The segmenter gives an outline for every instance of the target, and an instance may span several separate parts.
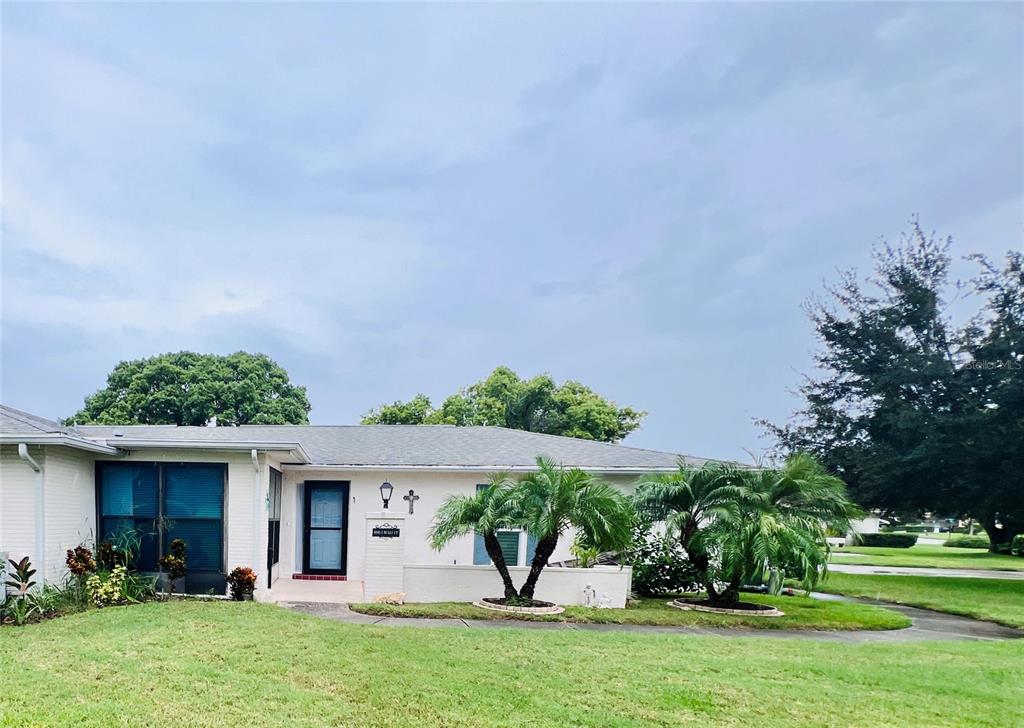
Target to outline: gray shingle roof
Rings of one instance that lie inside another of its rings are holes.
[[[392,466],[510,468],[533,467],[537,455],[544,455],[563,465],[594,469],[621,470],[667,469],[675,467],[678,454],[496,427],[459,427],[448,425],[362,425],[350,426],[252,425],[233,427],[123,426],[84,425],[73,428],[0,404],[0,434],[7,438],[48,435],[63,436],[62,442],[74,446],[76,442],[104,444],[116,447],[121,443],[145,441],[149,447],[161,443],[230,443],[298,444],[308,456],[312,464],[346,466]],[[685,457],[689,464],[700,465],[704,459]]]
[[[678,454],[496,427],[459,427],[448,425],[364,425],[350,426],[251,425],[235,427],[119,426],[79,426],[76,431],[91,438],[104,439],[111,445],[117,445],[119,438],[113,434],[120,431],[125,439],[218,442],[282,442],[300,444],[314,464],[365,466],[448,466],[516,468],[532,466],[537,455],[545,455],[567,466],[616,469],[658,469],[675,467]],[[704,460],[687,457],[688,462],[699,464]]]
[[[0,432],[7,434],[29,434],[34,435],[54,433],[66,434],[69,430],[57,422],[30,414],[5,405],[0,405]]]

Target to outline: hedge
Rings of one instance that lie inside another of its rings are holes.
[[[1024,557],[1024,534],[1016,534],[1011,543],[1011,554],[1015,556]]]
[[[875,547],[910,548],[916,544],[918,537],[912,534],[884,533],[877,533],[875,534],[857,534],[856,539],[856,544],[860,546]]]
[[[984,536],[975,536],[965,535],[950,538],[942,545],[946,547],[962,548],[985,549],[989,547],[990,543],[988,538]]]

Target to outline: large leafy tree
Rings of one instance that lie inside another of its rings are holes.
[[[976,255],[982,274],[954,294],[949,278],[951,240],[927,235],[916,221],[900,244],[875,250],[875,273],[864,282],[851,272],[843,275],[839,284],[828,288],[825,300],[812,300],[807,309],[822,346],[814,361],[819,374],[807,378],[800,390],[805,406],[785,425],[764,423],[777,440],[781,452],[811,452],[849,484],[854,495],[865,505],[893,510],[940,510],[980,518],[996,550],[1024,529],[1024,491],[1020,477],[1024,460],[1024,335],[1024,292],[1021,253],[1009,253],[1004,268]],[[948,309],[956,294],[962,306],[973,297],[982,301],[979,313],[966,324],[955,326]]]
[[[446,398],[439,408],[434,408],[429,398],[420,393],[407,402],[399,401],[384,405],[365,414],[363,424],[421,424],[488,425],[616,443],[639,427],[646,413],[627,407],[620,408],[579,382],[567,381],[558,386],[549,375],[539,375],[529,379],[522,379],[508,367],[498,367],[486,378]]]
[[[184,351],[119,363],[108,376],[106,387],[86,398],[84,407],[65,421],[69,423],[204,425],[216,416],[218,425],[267,424],[306,424],[310,407],[304,387],[292,384],[286,371],[266,355],[241,352],[225,356]]]
[[[724,607],[738,603],[741,585],[756,580],[765,568],[789,569],[809,588],[823,576],[827,568],[828,548],[826,536],[829,529],[845,532],[851,520],[861,512],[847,497],[844,482],[828,474],[818,462],[804,453],[790,457],[782,467],[742,468],[727,464],[709,463],[695,469],[681,460],[676,472],[642,478],[633,499],[640,514],[664,522],[669,533],[677,537],[711,602]]]

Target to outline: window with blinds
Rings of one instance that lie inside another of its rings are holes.
[[[167,552],[171,541],[180,537],[186,544],[186,559],[189,572],[223,572],[223,512],[226,472],[226,466],[222,464],[100,463],[97,468],[99,503],[99,519],[102,540],[115,541],[128,529],[133,529],[141,538],[140,552],[134,567],[144,571],[155,571],[160,555]]]
[[[500,530],[497,535],[507,566],[525,565],[529,566],[532,562],[536,550],[537,540],[532,534],[527,533],[524,558],[520,559],[520,553],[521,529]],[[473,564],[478,565],[489,565],[491,560],[486,550],[483,536],[479,534],[474,534],[474,551]],[[478,493],[489,485],[479,483],[476,487]]]

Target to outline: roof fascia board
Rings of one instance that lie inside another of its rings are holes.
[[[305,464],[285,463],[281,465],[285,471],[308,470],[329,472],[334,471],[383,471],[436,472],[535,472],[539,469],[534,465],[410,465],[348,464]],[[665,466],[653,467],[574,466],[567,466],[577,468],[585,471],[607,475],[640,475],[661,472],[675,472],[677,468]]]
[[[123,454],[115,447],[92,441],[55,433],[50,433],[34,435],[30,434],[19,435],[15,434],[3,433],[0,437],[0,444],[14,444],[23,443],[27,444],[64,446],[91,452],[113,455]]]
[[[243,450],[278,451],[294,453],[302,461],[307,463],[311,461],[303,447],[297,443],[292,443],[249,441],[211,441],[146,439],[117,437],[105,439],[107,445],[114,444],[119,448],[142,449],[193,449],[216,450]]]

